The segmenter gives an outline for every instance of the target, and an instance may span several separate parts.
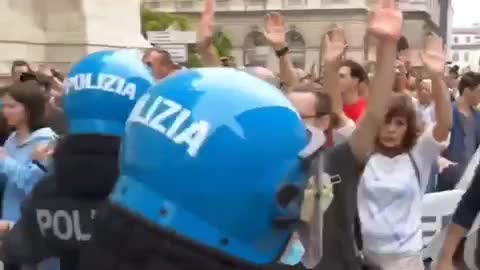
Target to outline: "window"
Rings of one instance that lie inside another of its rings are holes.
[[[465,52],[464,55],[464,60],[465,62],[469,61],[469,52]]]
[[[293,66],[297,68],[304,69],[306,64],[305,61],[306,61],[305,56],[306,58],[306,48],[304,39],[302,35],[298,32],[294,30],[292,30],[286,33],[287,44],[289,44],[290,50],[290,55],[292,62]]]
[[[193,8],[193,0],[179,0],[181,1],[176,1],[177,7],[177,8],[182,9],[189,9]]]
[[[243,0],[243,2],[245,10],[264,10],[266,9],[267,1],[268,0]]]
[[[265,5],[266,3],[266,1],[264,0],[249,0],[248,3],[250,5]]]
[[[458,37],[456,35],[454,38],[454,43],[458,43]]]
[[[152,1],[148,2],[145,2],[146,7],[154,9],[162,7],[161,6],[161,5],[160,1]]]
[[[459,53],[457,52],[453,52],[452,59],[453,62],[458,62],[459,60]]]
[[[253,65],[266,67],[267,63],[268,57],[270,53],[270,48],[268,42],[262,32],[256,31],[251,31],[246,37],[244,43],[244,65]]]
[[[466,38],[466,43],[471,43],[471,38],[472,37],[468,36]]]
[[[216,0],[217,7],[227,7],[228,5],[229,0]]]
[[[305,4],[304,1],[305,0],[286,0],[288,6],[296,6]]]
[[[321,3],[330,4],[345,4],[349,2],[349,0],[323,0],[325,1]]]

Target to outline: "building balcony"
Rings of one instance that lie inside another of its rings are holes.
[[[216,7],[217,11],[248,11],[271,10],[275,10],[322,9],[342,9],[363,8],[367,8],[367,4],[369,0],[217,0]],[[145,3],[146,7],[155,10],[167,12],[200,12],[203,8],[204,4],[204,0],[146,0]]]
[[[198,4],[199,0],[150,0],[144,2],[145,6],[146,7],[153,10],[167,12],[180,12],[185,11],[189,12],[195,10],[196,10],[202,6]]]
[[[429,15],[433,23],[437,25],[440,25],[440,7],[439,0],[401,0],[399,2],[400,4],[400,8],[405,12],[423,12]]]

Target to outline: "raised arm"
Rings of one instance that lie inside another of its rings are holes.
[[[445,56],[445,52],[444,54],[442,39],[436,35],[428,36],[427,44],[425,49],[420,56],[432,82],[432,93],[435,109],[436,123],[433,130],[433,135],[436,141],[441,142],[446,140],[453,125],[452,106],[450,101],[450,97],[447,86],[444,80]]]
[[[469,232],[480,210],[480,197],[478,193],[480,190],[480,166],[477,166],[471,185],[467,190],[458,204],[453,216],[451,224],[449,225],[447,235],[444,241],[438,260],[438,264],[435,270],[455,270],[453,258],[458,246],[467,233]]]
[[[216,49],[213,44],[215,17],[215,0],[205,0],[205,7],[200,21],[198,34],[199,38],[197,45],[199,54],[200,54],[203,64],[206,66],[212,67],[221,66],[221,62],[218,56],[218,53]]]
[[[287,88],[299,83],[299,79],[297,77],[288,53],[288,44],[286,40],[286,26],[285,21],[283,17],[280,13],[274,12],[266,15],[264,21],[264,34],[266,39],[267,39],[279,58],[279,66],[280,78],[286,87]]]
[[[344,31],[341,29],[334,29],[325,36],[325,52],[324,56],[325,64],[325,87],[330,97],[332,105],[332,111],[338,118],[337,128],[342,127],[348,122],[348,118],[343,110],[343,103],[341,93],[338,88],[339,78],[337,74],[346,51],[347,47]]]
[[[352,136],[351,141],[352,152],[360,163],[366,162],[368,157],[374,149],[375,140],[380,126],[383,122],[387,109],[387,104],[391,94],[394,82],[395,72],[394,70],[396,57],[396,46],[402,30],[403,18],[402,14],[398,7],[393,0],[380,0],[380,6],[375,12],[369,25],[368,32],[378,38],[376,65],[376,72],[371,84],[371,89],[368,98],[368,105],[365,115],[358,125]]]

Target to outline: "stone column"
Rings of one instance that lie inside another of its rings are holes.
[[[44,63],[67,72],[70,65],[84,56],[98,50],[126,47],[146,48],[150,44],[141,36],[140,13],[140,0],[6,0],[2,0],[0,4],[0,52],[0,74],[4,75],[9,73],[11,62],[16,59],[23,59],[34,64]]]
[[[38,5],[40,1],[28,0],[5,0],[0,2],[0,74],[9,74],[11,62],[16,59],[25,59],[34,62],[38,62],[43,61],[45,50],[45,33],[41,27],[43,19],[42,5]]]

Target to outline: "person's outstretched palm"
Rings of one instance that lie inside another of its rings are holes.
[[[199,41],[198,43],[201,48],[206,48],[211,45],[213,41],[214,31],[215,17],[214,19],[215,11],[215,0],[206,0],[205,7],[204,11],[203,11],[199,26]]]
[[[435,35],[432,35],[428,37],[426,46],[424,50],[420,55],[423,63],[428,73],[435,75],[440,75],[444,73],[445,61],[445,53],[443,47],[443,43],[441,38]]]
[[[344,54],[347,48],[347,45],[344,30],[337,28],[328,33],[325,37],[325,47],[326,51],[324,57],[326,62],[329,63],[337,61],[340,61]]]
[[[281,14],[275,12],[267,15],[264,20],[264,26],[265,30],[264,31],[265,38],[269,41],[274,49],[280,49],[286,45],[286,30],[285,21]]]
[[[375,11],[371,20],[368,28],[369,32],[378,38],[382,40],[389,40],[398,41],[400,37],[402,32],[403,18],[402,13],[396,4],[394,0],[379,0],[379,7]]]

